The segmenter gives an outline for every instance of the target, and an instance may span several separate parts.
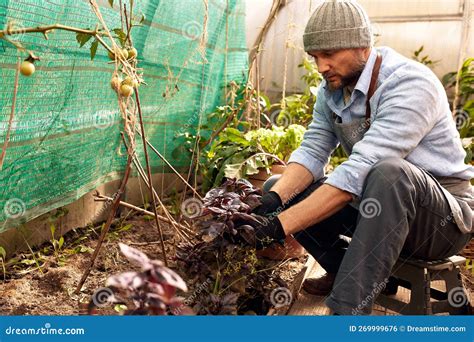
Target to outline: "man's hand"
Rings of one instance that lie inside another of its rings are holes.
[[[267,216],[272,214],[278,210],[281,211],[283,210],[283,204],[281,200],[279,195],[274,191],[271,191],[262,196],[261,200],[262,204],[256,208],[253,212],[258,215],[261,216]]]
[[[253,228],[255,233],[255,244],[257,249],[261,249],[266,247],[270,245],[275,242],[279,242],[284,239],[286,236],[280,221],[277,216],[263,217],[265,216],[255,216],[253,221],[247,221],[243,224]]]

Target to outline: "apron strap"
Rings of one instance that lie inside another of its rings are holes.
[[[366,101],[366,114],[365,116],[367,128],[371,127],[370,126],[370,119],[371,115],[370,102],[369,102],[376,89],[380,68],[382,61],[382,57],[378,51],[376,59],[372,73]]]

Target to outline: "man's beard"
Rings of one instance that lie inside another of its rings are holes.
[[[361,58],[356,61],[354,68],[348,75],[342,76],[341,77],[340,83],[339,85],[335,87],[331,86],[330,82],[327,82],[331,90],[334,91],[342,88],[349,85],[355,86],[363,71],[366,65],[366,61],[362,58]]]

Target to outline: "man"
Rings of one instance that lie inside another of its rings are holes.
[[[303,38],[305,50],[314,58],[324,79],[320,87],[311,123],[299,148],[292,154],[286,171],[262,199],[262,204],[254,213],[270,217],[261,224],[253,223],[258,237],[263,245],[292,234],[320,264],[328,272],[322,277],[305,281],[304,288],[308,293],[329,296],[325,301],[334,314],[371,314],[375,290],[386,286],[393,267],[399,256],[427,259],[445,258],[457,253],[470,241],[472,231],[474,198],[470,180],[474,174],[474,168],[464,164],[465,154],[449,106],[445,91],[436,76],[426,67],[402,56],[389,48],[373,48],[369,18],[359,3],[348,1],[326,1],[317,8],[307,24]],[[339,143],[350,157],[325,178],[324,167]]]

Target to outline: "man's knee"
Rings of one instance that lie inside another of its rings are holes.
[[[381,181],[385,182],[390,183],[396,182],[401,176],[406,174],[407,166],[408,168],[407,161],[401,158],[393,157],[382,159],[375,163],[370,170],[367,176],[367,181]]]
[[[389,201],[394,197],[393,192],[399,192],[404,199],[412,198],[417,194],[416,188],[422,186],[418,180],[417,171],[419,169],[409,162],[401,158],[391,158],[383,159],[374,164],[372,168],[369,172],[364,182],[362,198],[371,197],[376,197],[380,201],[384,198]],[[415,183],[417,187],[414,186]]]

